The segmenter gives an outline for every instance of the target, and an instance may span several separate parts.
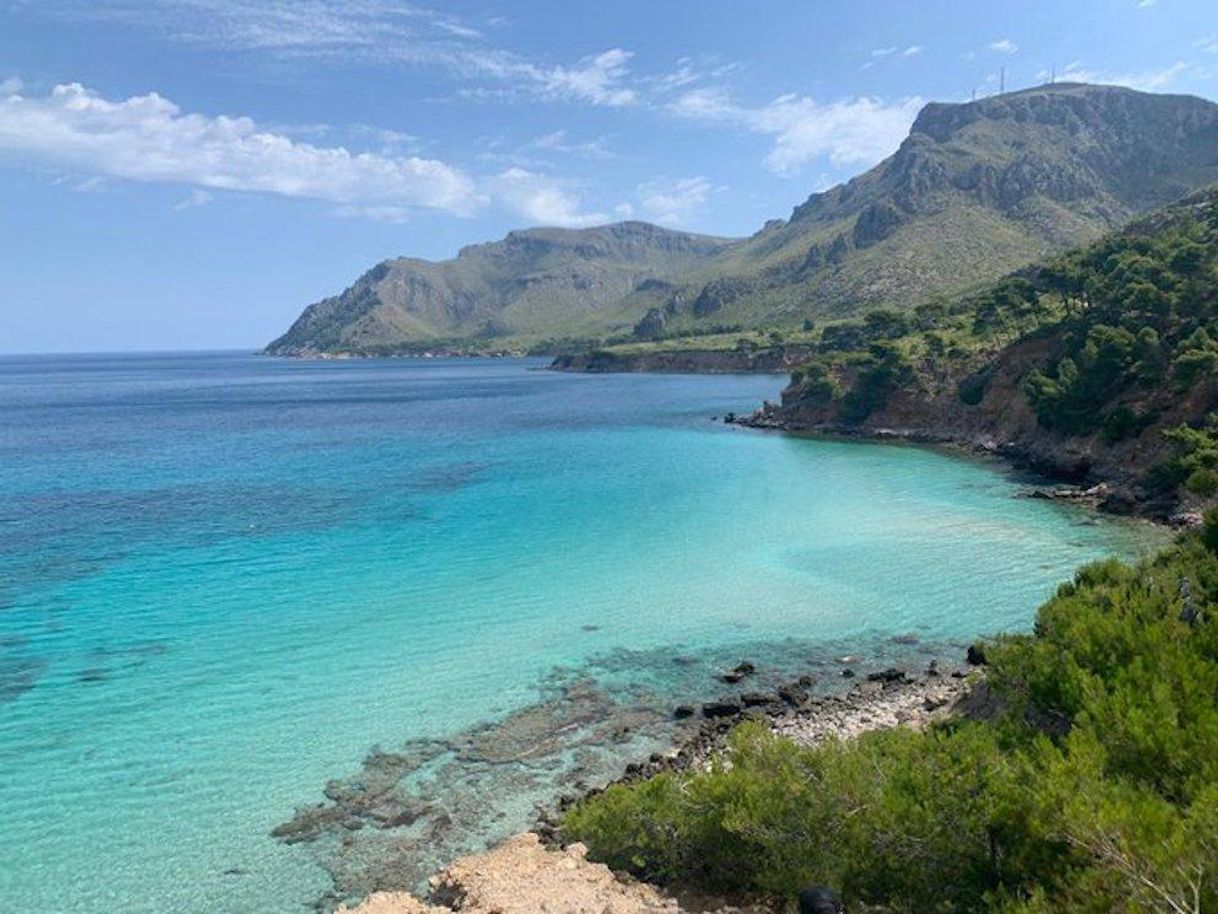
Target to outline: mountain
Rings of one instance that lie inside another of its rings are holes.
[[[1112,86],[1054,84],[962,104],[930,103],[921,111],[898,151],[874,168],[799,205],[788,220],[773,220],[754,236],[736,241],[676,233],[637,222],[579,231],[537,229],[511,233],[503,242],[466,248],[455,260],[438,263],[405,259],[382,263],[340,296],[313,305],[269,351],[374,352],[446,342],[480,345],[571,337],[656,339],[722,328],[796,327],[804,321],[848,317],[878,306],[906,309],[935,298],[957,294],[1124,224],[1129,218],[1218,180],[1218,105],[1195,97],[1149,94]]]
[[[1136,215],[1218,180],[1218,105],[1193,97],[1149,94],[1112,86],[1055,84],[962,104],[932,103],[923,108],[898,151],[873,169],[798,206],[787,221],[774,223],[687,279],[679,301],[663,303],[667,313],[731,323],[794,323],[798,318],[848,316],[876,306],[907,307],[993,279],[1044,256],[1093,239]]]
[[[1003,280],[950,307],[923,305],[911,313],[840,324],[823,338],[816,354],[795,372],[780,404],[770,404],[745,423],[793,430],[953,443],[994,453],[1090,489],[1090,497],[1111,509],[1194,522],[1218,495],[1218,189],[1201,192],[1134,221],[1123,230]]]
[[[586,229],[536,228],[511,232],[501,241],[465,247],[454,259],[438,262],[409,258],[389,260],[375,266],[341,294],[309,306],[286,333],[266,347],[270,354],[348,353],[369,354],[462,346],[495,347],[497,340],[549,338],[557,327],[573,331],[586,327],[600,330],[599,313],[639,290],[671,288],[670,281],[709,260],[730,244],[729,240],[669,230],[639,221]]]

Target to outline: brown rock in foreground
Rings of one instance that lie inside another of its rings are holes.
[[[341,908],[339,914],[445,914],[457,909],[466,914],[691,914],[695,911],[723,914],[766,914],[762,910],[727,907],[709,908],[702,904],[686,907],[654,886],[617,876],[604,865],[586,861],[584,845],[574,844],[562,850],[545,849],[535,834],[527,833],[516,836],[487,852],[463,858],[428,880],[433,904],[426,904],[405,893],[375,893],[356,908]]]

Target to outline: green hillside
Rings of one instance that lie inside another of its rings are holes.
[[[1006,454],[1042,470],[1090,484],[1103,482],[1109,507],[1166,515],[1201,511],[1218,492],[1218,190],[1207,190],[1135,222],[1125,230],[1013,276],[949,306],[923,306],[908,315],[890,311],[872,311],[865,320],[826,327],[814,356],[797,371],[780,404],[758,419],[764,424],[958,442]]]
[[[340,295],[310,305],[286,333],[266,347],[271,354],[345,353],[371,355],[450,347],[480,350],[546,339],[557,334],[594,335],[604,331],[606,317],[624,298],[639,290],[671,288],[670,281],[729,246],[729,240],[672,231],[642,222],[625,223],[580,230],[543,228],[513,231],[501,241],[466,247],[453,259],[436,263],[407,257],[383,262],[366,273]]]
[[[963,104],[928,104],[897,152],[875,168],[799,205],[788,220],[773,220],[751,238],[735,241],[679,233],[636,222],[585,230],[534,229],[511,233],[504,241],[466,248],[456,259],[439,263],[404,258],[380,264],[340,295],[312,306],[268,351],[378,353],[449,345],[474,349],[660,339],[719,330],[790,329],[883,306],[904,310],[981,285],[1036,260],[1098,237],[1137,215],[1218,180],[1218,105],[1193,97],[1149,94],[1112,86],[1055,84]]]

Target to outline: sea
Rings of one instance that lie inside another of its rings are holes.
[[[1019,495],[1029,483],[994,463],[912,446],[806,439],[722,423],[780,394],[783,376],[578,375],[545,371],[545,359],[285,360],[233,352],[0,357],[0,895],[12,909],[70,913],[306,912],[372,888],[414,883],[431,867],[525,827],[549,793],[593,782],[642,751],[662,746],[672,703],[714,693],[720,671],[745,658],[773,677],[814,670],[821,688],[834,688],[841,668],[958,656],[975,636],[1030,629],[1036,609],[1080,564],[1110,556],[1130,558],[1162,541],[1145,526]],[[275,831],[303,808],[328,809],[345,788],[378,798],[291,841]]]

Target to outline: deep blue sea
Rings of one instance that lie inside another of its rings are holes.
[[[652,696],[661,706],[718,662],[745,655],[765,666],[829,660],[844,647],[876,660],[890,636],[915,633],[923,644],[961,643],[980,633],[1029,627],[1036,605],[1080,563],[1110,554],[1131,555],[1152,539],[1145,529],[1015,495],[1021,484],[996,466],[911,447],[803,440],[710,421],[776,397],[785,379],[773,376],[570,375],[541,371],[541,360],[286,361],[236,354],[19,357],[0,358],[0,896],[14,909],[50,912],[301,912],[327,890],[360,836],[361,865],[413,826],[405,822],[290,846],[269,836],[299,806],[322,801],[327,780],[356,774],[371,746],[445,745],[450,764],[426,793],[429,806],[460,806],[452,791],[477,789],[485,823],[432,840],[437,857],[528,825],[531,795],[591,751],[635,751],[630,733],[591,737],[577,750],[519,752],[516,761],[455,748],[452,737],[585,683],[588,689],[632,689],[633,714]]]

